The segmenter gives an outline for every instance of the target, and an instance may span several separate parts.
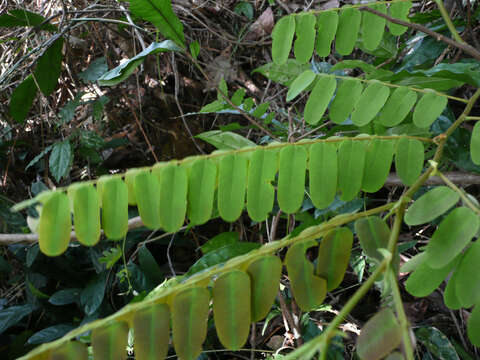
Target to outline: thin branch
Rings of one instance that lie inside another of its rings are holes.
[[[411,28],[429,35],[433,37],[439,41],[442,41],[448,44],[461,50],[475,58],[475,59],[480,60],[480,52],[473,47],[468,44],[464,43],[460,43],[454,40],[436,32],[431,30],[424,26],[414,23],[412,23],[393,18],[369,7],[360,7],[359,9],[363,11],[367,11],[372,13],[383,18],[393,23]]]

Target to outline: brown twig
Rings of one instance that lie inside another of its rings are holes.
[[[454,40],[436,32],[431,30],[426,27],[419,24],[407,22],[397,19],[391,17],[369,7],[360,7],[359,10],[366,11],[374,14],[383,18],[393,23],[411,28],[429,35],[433,37],[438,41],[442,41],[448,44],[461,50],[475,58],[475,59],[480,60],[480,51],[469,45],[465,43],[460,43]]]

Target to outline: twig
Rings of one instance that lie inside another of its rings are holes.
[[[447,172],[442,174],[452,182],[452,183],[464,186],[472,185],[476,185],[480,184],[480,175],[470,173],[456,172]],[[400,178],[395,174],[390,174],[386,180],[385,185],[396,186],[402,186],[403,184]],[[444,183],[440,177],[436,176],[432,176],[427,179],[424,185],[440,185]]]
[[[359,9],[363,11],[368,11],[389,21],[396,24],[406,26],[429,35],[433,37],[439,41],[442,41],[448,44],[461,50],[475,58],[475,59],[480,60],[480,52],[476,49],[468,44],[458,42],[447,37],[441,34],[431,30],[426,27],[419,24],[413,23],[408,22],[394,18],[380,12],[369,7],[360,7]]]

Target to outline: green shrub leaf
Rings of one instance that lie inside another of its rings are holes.
[[[441,114],[447,105],[448,99],[444,96],[438,95],[435,91],[430,89],[426,89],[427,93],[423,95],[416,105],[413,115],[413,123],[418,127],[422,128],[426,128],[430,126]]]
[[[196,135],[195,137],[207,142],[214,146],[220,150],[234,150],[246,147],[252,146],[256,146],[256,144],[250,140],[240,135],[233,132],[227,131],[216,130],[212,130]]]
[[[74,226],[76,236],[80,243],[86,246],[92,246],[98,243],[100,239],[100,208],[98,196],[98,192],[93,185],[80,183],[70,186],[68,191],[72,194],[71,198],[73,205]]]
[[[308,62],[312,55],[314,49],[316,29],[315,30],[316,20],[317,20],[315,15],[311,13],[305,13],[296,17],[296,25],[295,30],[296,38],[294,44],[294,51],[295,57],[300,64],[304,64]]]
[[[116,322],[105,327],[95,328],[92,332],[91,339],[93,351],[93,355],[95,359],[112,359],[125,360],[127,357],[127,353],[126,349],[128,341],[128,326],[126,322]]]
[[[341,201],[350,201],[357,195],[361,188],[363,176],[366,153],[366,145],[364,141],[345,140],[341,144],[338,151],[338,188],[341,192]]]
[[[251,316],[250,307],[250,278],[245,272],[238,270],[233,270],[219,276],[216,280],[213,287],[213,314],[218,337],[224,347],[231,350],[237,350],[243,347],[246,342],[250,328],[250,320]]]
[[[279,290],[279,286],[282,269],[282,264],[280,259],[277,256],[269,255],[256,260],[255,260],[248,265],[247,272],[250,276],[251,292],[251,322],[256,322],[262,320],[269,312],[274,302],[276,296]]]
[[[167,304],[156,304],[146,308],[135,312],[133,320],[133,326],[135,339],[134,341],[135,359],[142,360],[162,359],[166,357],[168,350],[170,335],[170,312]]]
[[[29,75],[16,87],[11,96],[9,106],[9,112],[15,121],[19,123],[23,123],[29,112],[32,106],[35,97],[37,93],[37,88],[32,76]]]
[[[444,213],[457,203],[460,197],[458,193],[445,186],[439,186],[429,191],[416,200],[408,209],[404,219],[405,223],[411,226],[423,224],[431,221]]]
[[[341,124],[346,121],[348,117],[353,110],[357,99],[361,96],[363,88],[363,84],[359,81],[354,79],[347,79],[341,81],[336,94],[330,106],[329,116],[332,121],[337,124]]]
[[[88,359],[87,345],[82,343],[78,341],[69,341],[60,346],[59,348],[54,350],[50,356],[50,360],[81,360]]]
[[[211,218],[212,213],[216,182],[217,168],[215,164],[209,159],[198,158],[189,169],[188,177],[188,216],[192,224],[197,225],[203,224]]]
[[[392,92],[381,112],[378,119],[381,124],[388,127],[396,126],[402,122],[411,110],[415,104],[417,100],[417,93],[413,91],[406,87],[399,87]]]
[[[55,143],[50,153],[49,162],[49,168],[56,181],[59,182],[62,178],[67,176],[69,172],[71,167],[73,154],[72,153],[72,148],[69,140],[65,140],[61,142]]]
[[[357,39],[362,17],[361,13],[358,9],[344,6],[340,12],[339,16],[338,27],[337,31],[336,36],[335,48],[338,53],[343,56],[351,54],[354,48]]]
[[[479,165],[480,165],[480,122],[476,122],[473,129],[471,136],[470,147],[470,155],[472,160],[474,164]]]
[[[383,18],[367,11],[362,11],[362,18],[361,31],[363,44],[367,50],[375,50],[379,45],[382,39],[385,30],[385,26],[386,20]],[[386,15],[387,10],[385,4],[375,4],[367,6],[373,9]]]
[[[471,343],[475,346],[480,347],[480,305],[477,304],[473,309],[473,310],[467,322],[467,333]]]
[[[327,291],[331,291],[338,287],[342,281],[350,260],[350,255],[353,243],[353,234],[347,227],[341,227],[331,231],[326,235],[325,235],[320,244],[316,272],[318,276],[327,280]]]
[[[457,287],[456,289],[457,283],[456,279],[457,277],[457,271],[455,270],[452,274],[449,279],[443,295],[445,305],[449,308],[453,310],[459,310],[462,306],[462,305],[457,294]]]
[[[357,353],[361,359],[376,360],[380,359],[386,356],[400,344],[402,339],[402,329],[394,314],[390,308],[384,308],[376,314],[364,325],[358,338],[357,339]]]
[[[127,186],[128,194],[128,205],[137,205],[135,194],[134,180],[136,175],[142,170],[134,168],[135,169],[130,169],[126,172],[125,176],[124,181]]]
[[[39,225],[39,246],[42,253],[49,256],[57,256],[66,251],[70,240],[71,225],[70,208],[69,200],[66,194],[59,191],[49,193],[42,202],[43,204]]]
[[[245,202],[245,198],[247,170],[247,158],[238,154],[230,154],[221,158],[219,162],[218,199],[218,210],[221,217],[226,221],[233,222],[238,218],[243,210]]]
[[[288,214],[295,213],[300,207],[304,199],[305,187],[305,178],[307,162],[307,150],[302,146],[289,146],[283,148],[280,152],[280,157],[278,179],[278,202],[281,210]]]
[[[160,168],[159,174],[160,180],[160,223],[163,229],[168,232],[175,232],[183,225],[185,218],[187,202],[187,172],[185,167],[174,163],[169,163],[165,166]],[[137,201],[138,203],[138,193],[136,193]]]
[[[463,250],[477,232],[480,225],[479,217],[471,210],[465,207],[459,207],[450,212],[442,221],[430,240],[426,248],[427,257],[426,261],[431,268],[439,268],[443,267],[447,264]]]
[[[403,138],[398,141],[395,157],[395,163],[397,174],[405,185],[410,186],[415,182],[420,175],[423,168],[424,158],[424,149],[423,145],[419,140],[406,138]]]
[[[293,99],[304,90],[312,83],[316,76],[314,72],[312,70],[308,69],[303,72],[298,76],[295,79],[291,84],[287,93],[286,100],[286,101],[290,101]]]
[[[379,112],[389,97],[390,91],[388,87],[376,81],[372,81],[363,92],[356,102],[351,117],[353,123],[358,126],[363,126],[369,123]]]
[[[387,248],[390,235],[390,230],[386,223],[380,218],[376,216],[371,216],[358,219],[355,223],[355,231],[359,239],[361,247],[367,256],[378,261],[379,262],[383,260],[383,255],[377,250],[381,248]]]
[[[455,294],[463,308],[468,308],[476,304],[480,304],[480,286],[476,286],[480,283],[480,273],[478,270],[478,266],[480,262],[480,242],[476,241],[466,251],[463,255],[458,267],[455,272],[455,278],[456,288]]]
[[[314,87],[306,104],[304,112],[305,121],[310,124],[314,125],[318,123],[321,119],[335,91],[336,87],[336,81],[335,77],[331,76],[321,76],[317,81]]]
[[[324,11],[319,14],[317,22],[318,29],[318,33],[316,38],[315,47],[317,54],[321,57],[326,57],[330,54],[331,50],[331,45],[337,31],[338,23],[338,16],[337,11]]]
[[[412,6],[412,1],[396,1],[390,3],[389,10],[389,15],[394,18],[408,22],[409,22],[408,16],[410,9]],[[395,36],[399,36],[403,34],[408,28],[405,26],[392,23],[388,21],[388,26],[391,34]]]
[[[368,144],[366,151],[365,166],[362,183],[362,191],[373,193],[381,189],[385,182],[389,174],[393,158],[394,148],[394,141],[375,139]]]
[[[102,227],[106,236],[112,240],[120,240],[124,238],[128,229],[128,190],[126,185],[119,176],[104,176],[99,179],[99,187],[97,184],[97,192],[99,189],[102,206]]]
[[[207,331],[207,324],[209,308],[210,295],[207,289],[199,287],[194,287],[180,292],[174,296],[172,307],[172,326],[173,342],[176,353],[179,358],[183,360],[196,360],[202,351],[202,345],[206,337]]]
[[[135,175],[134,182],[135,197],[137,204],[139,213],[143,223],[147,227],[154,230],[161,228],[160,217],[160,182],[157,176],[153,175],[148,169],[144,171],[140,171]]]
[[[310,241],[308,242],[296,243],[289,248],[286,255],[285,262],[290,280],[291,289],[298,306],[304,311],[310,311],[321,305],[326,295],[326,280],[314,275],[314,267],[312,263],[306,259],[305,254],[307,249],[316,245],[316,241]]]
[[[276,24],[272,32],[272,57],[273,61],[276,65],[280,65],[285,64],[288,58],[290,52],[295,31],[295,17],[291,15],[282,17]]]
[[[335,144],[331,143],[317,143],[310,146],[309,163],[309,187],[311,200],[315,207],[321,209],[325,208],[332,203],[336,195],[338,166],[337,151]]]
[[[271,183],[274,179],[277,171],[277,152],[261,148],[254,151],[251,157],[248,172],[247,210],[251,219],[258,222],[264,221],[273,207],[275,195],[275,189]]]
[[[34,72],[34,77],[41,91],[45,96],[49,96],[56,88],[61,70],[61,65],[63,57],[62,53],[63,43],[63,38],[60,37],[49,46],[48,48],[38,60],[36,68]]]

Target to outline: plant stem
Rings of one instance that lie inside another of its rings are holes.
[[[452,35],[456,41],[462,44],[466,44],[464,40],[461,38],[454,25],[444,5],[442,0],[435,0],[435,1],[444,20]]]
[[[465,119],[466,121],[470,120],[475,121],[480,121],[480,116],[466,116]]]
[[[478,215],[480,215],[480,209],[476,206],[473,203],[465,194],[464,191],[459,188],[445,176],[439,171],[437,169],[436,175],[440,177],[446,184],[456,192],[457,192],[462,199],[468,207]]]

